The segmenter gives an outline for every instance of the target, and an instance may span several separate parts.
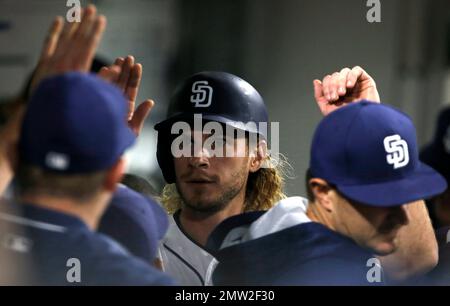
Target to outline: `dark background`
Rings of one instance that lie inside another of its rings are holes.
[[[291,195],[304,195],[303,178],[309,159],[309,149],[312,133],[321,116],[315,105],[312,93],[312,81],[347,66],[361,65],[376,79],[383,102],[399,107],[412,117],[417,126],[420,145],[430,141],[434,130],[434,120],[439,110],[450,102],[450,0],[381,0],[381,23],[369,23],[366,19],[368,8],[365,0],[117,0],[81,1],[82,5],[93,2],[108,19],[108,27],[99,50],[101,56],[112,61],[115,57],[133,54],[144,66],[144,77],[139,99],[153,98],[157,104],[136,147],[130,153],[130,171],[143,175],[159,187],[163,184],[155,156],[155,135],[152,125],[163,119],[170,94],[178,81],[195,72],[206,70],[223,70],[239,75],[255,86],[265,98],[271,121],[280,122],[280,152],[287,156],[293,167],[293,179],[289,180],[287,192]],[[16,93],[35,64],[47,29],[53,17],[58,14],[64,17],[68,9],[65,0],[0,0],[0,97],[3,101]]]

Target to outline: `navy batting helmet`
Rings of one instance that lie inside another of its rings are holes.
[[[194,118],[194,114],[201,114],[203,119],[207,121],[213,121],[225,124],[252,133],[256,133],[267,139],[267,129],[260,129],[259,123],[268,123],[268,114],[263,100],[261,96],[254,87],[244,80],[234,75],[223,72],[200,72],[186,79],[176,90],[170,102],[168,112],[167,119],[157,124],[155,128],[158,132],[157,157],[158,162],[167,183],[175,183],[175,175],[171,150],[172,137],[170,137],[171,129],[172,125],[176,122],[183,121],[190,121]],[[248,123],[257,123],[253,124],[248,125]]]

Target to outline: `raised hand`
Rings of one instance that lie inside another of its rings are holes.
[[[143,102],[135,109],[136,101],[142,77],[142,65],[139,63],[135,63],[135,60],[133,56],[129,56],[125,58],[117,58],[113,65],[108,67],[104,67],[100,70],[98,75],[105,80],[114,84],[122,90],[128,102],[128,123],[130,127],[136,135],[140,134],[144,125],[145,120],[149,114],[154,105],[153,100],[148,99]]]
[[[42,50],[39,62],[31,82],[31,93],[43,79],[49,76],[70,71],[88,72],[89,71],[99,43],[106,27],[106,18],[102,15],[98,15],[95,6],[90,5],[82,11],[82,18],[81,22],[65,23],[62,17],[56,17],[51,26],[44,44]]]
[[[347,104],[365,99],[375,102],[380,102],[380,98],[377,90],[375,81],[373,79],[365,70],[358,66],[357,66],[352,69],[348,68],[344,68],[340,72],[336,72],[331,75],[327,75],[322,81],[318,80],[313,81],[315,99],[323,115],[325,116],[337,109]]]

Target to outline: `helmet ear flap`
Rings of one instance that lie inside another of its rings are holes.
[[[171,151],[172,139],[171,135],[161,129],[159,132],[158,130],[157,150],[156,154],[157,156],[157,160],[165,180],[169,184],[175,183],[175,172],[172,153]]]

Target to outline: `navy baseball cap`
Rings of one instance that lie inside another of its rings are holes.
[[[38,166],[46,170],[69,174],[88,173],[107,169],[117,161],[127,148],[135,142],[135,136],[127,125],[127,103],[123,94],[118,88],[102,80],[94,75],[75,72],[70,72],[45,79],[38,87],[31,98],[24,117],[19,142],[19,152],[21,160],[30,164]]]
[[[423,148],[420,154],[420,159],[427,164],[439,172],[445,177],[447,181],[450,181],[450,108],[445,108],[439,115],[435,135],[433,140],[430,144]]]
[[[145,260],[151,263],[155,258],[159,242],[164,236],[168,228],[168,218],[167,214],[159,204],[153,200],[123,185],[119,185],[119,187],[114,195],[112,200],[101,220],[98,231],[109,236],[120,243],[123,246],[132,254]]]
[[[351,200],[368,205],[382,207],[398,206],[434,196],[443,192],[447,187],[445,179],[433,169],[420,161],[418,152],[415,128],[411,120],[407,115],[392,107],[382,104],[366,101],[362,101],[344,107],[332,113],[323,119],[317,128],[312,142],[310,168],[313,177],[320,178],[335,186],[339,192]]]

